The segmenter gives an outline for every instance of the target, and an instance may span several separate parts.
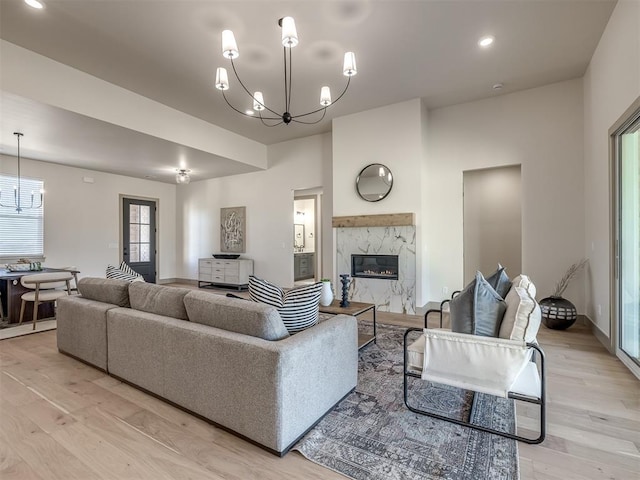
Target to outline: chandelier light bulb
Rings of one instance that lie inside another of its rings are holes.
[[[224,58],[234,59],[239,57],[239,53],[236,41],[233,32],[230,30],[224,30],[222,33],[222,49]]]
[[[44,4],[41,2],[37,0],[25,0],[25,3],[31,7],[35,9],[42,9],[44,8]]]
[[[221,67],[218,67],[216,72],[215,87],[220,90],[228,90],[229,86],[228,75],[226,69]]]
[[[353,52],[347,52],[344,57],[344,61],[343,72],[345,76],[353,76],[357,74],[355,55]]]
[[[258,91],[254,92],[253,109],[257,111],[261,111],[265,109],[264,102],[264,100],[262,92]]]
[[[489,35],[484,37],[480,38],[478,42],[478,45],[483,48],[486,48],[490,46],[494,43],[495,39],[495,37]]]
[[[284,17],[282,20],[282,42],[283,46],[290,48],[295,47],[298,43],[298,37],[297,33],[294,19],[291,17]]]
[[[332,104],[330,88],[328,86],[324,86],[321,88],[320,101],[320,105],[326,107]]]

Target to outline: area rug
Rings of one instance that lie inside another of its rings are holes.
[[[294,447],[308,459],[351,478],[359,480],[420,479],[479,480],[484,479],[519,479],[517,442],[512,440],[413,413],[406,408],[403,401],[403,340],[404,328],[377,324],[378,341],[360,351],[358,381],[357,389],[346,398]],[[411,379],[410,389],[414,404],[445,415],[469,418],[475,423],[511,432],[515,431],[515,414],[513,401],[481,394],[474,395],[470,392],[438,384]],[[372,328],[365,322],[359,321],[361,328]]]

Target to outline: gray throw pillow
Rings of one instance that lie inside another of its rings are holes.
[[[498,269],[493,273],[485,278],[486,280],[503,299],[505,298],[512,285],[511,281],[506,273],[505,269],[502,265],[498,264]]]
[[[473,312],[474,294],[476,281],[474,280],[450,301],[450,315],[451,329],[453,332],[470,334],[474,333]]]
[[[473,312],[474,334],[482,336],[499,337],[500,326],[506,309],[506,304],[503,299],[483,276],[479,271],[476,274],[474,294],[473,298],[474,302]]]

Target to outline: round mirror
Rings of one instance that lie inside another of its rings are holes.
[[[359,196],[363,199],[370,202],[376,202],[385,198],[391,190],[393,183],[393,177],[391,171],[384,165],[376,163],[366,166],[359,174],[356,180],[356,189]]]

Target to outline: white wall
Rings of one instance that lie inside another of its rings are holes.
[[[548,296],[567,268],[583,256],[584,232],[583,133],[582,80],[576,79],[529,90],[429,111],[429,146],[427,187],[429,226],[425,229],[429,252],[430,300],[443,299],[442,287],[448,287],[449,292],[463,287],[463,171],[468,170],[518,164],[522,164],[522,271],[530,275],[538,288],[538,299]],[[574,302],[580,312],[584,311],[584,280],[579,276],[564,294]],[[507,272],[512,276],[521,272]]]
[[[315,226],[316,222],[315,215],[315,199],[296,199],[294,202],[294,223],[304,225],[304,232],[305,236],[303,240],[304,242],[304,252],[315,252]],[[299,211],[302,215],[295,217]]]
[[[75,266],[81,271],[80,276],[93,276],[104,277],[106,265],[120,263],[120,194],[159,199],[158,242],[159,262],[158,279],[175,278],[176,252],[176,186],[168,184],[64,166],[21,158],[21,176],[43,179],[45,191],[44,251],[46,258],[45,266],[54,267]],[[16,175],[16,157],[0,156],[0,171],[7,174]],[[83,183],[83,177],[92,177],[96,183]],[[110,248],[114,243],[117,248]]]
[[[243,257],[254,259],[254,274],[284,287],[293,287],[293,191],[323,186],[323,170],[331,164],[330,149],[331,135],[323,134],[268,146],[269,170],[197,182],[177,188],[177,217],[179,278],[197,279],[197,260],[219,251],[219,225],[220,207],[246,206],[247,249]]]
[[[422,244],[423,206],[422,189],[424,154],[425,156],[423,128],[426,114],[420,98],[333,119],[333,216],[385,214],[412,212],[416,214],[416,238],[418,246]],[[392,172],[394,181],[392,190],[386,198],[379,202],[367,202],[359,197],[355,188],[355,181],[360,171],[366,166],[373,163],[385,164]],[[424,299],[422,277],[418,276],[416,288],[416,304],[420,306],[429,299]],[[417,272],[422,272],[421,255],[417,255]]]
[[[631,105],[640,94],[640,2],[620,0],[615,7],[584,77],[584,120],[585,186],[584,207],[586,212],[584,248],[590,263],[590,273],[586,296],[586,313],[606,336],[610,335],[610,232],[610,193],[608,139],[608,130]],[[598,314],[598,304],[602,313]]]

